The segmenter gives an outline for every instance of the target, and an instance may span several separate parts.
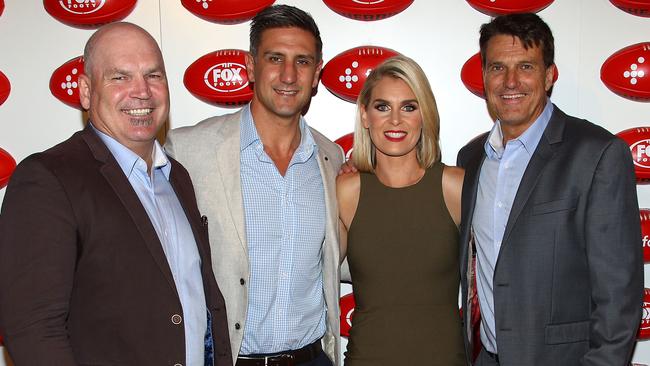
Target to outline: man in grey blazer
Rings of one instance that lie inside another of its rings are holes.
[[[262,10],[251,22],[250,54],[247,58],[248,77],[255,84],[252,102],[236,113],[207,119],[194,126],[175,129],[168,134],[166,151],[186,166],[194,183],[200,212],[209,218],[209,236],[213,258],[213,268],[225,299],[233,358],[237,365],[295,365],[314,366],[339,364],[339,254],[335,189],[335,177],[343,159],[342,149],[308,126],[300,114],[310,100],[322,67],[322,44],[317,26],[309,14],[291,6],[279,5]]]
[[[643,274],[639,216],[634,175],[630,152],[625,143],[599,126],[567,115],[549,101],[546,95],[552,86],[555,67],[553,37],[548,26],[535,13],[499,16],[481,27],[480,43],[486,98],[489,109],[497,118],[492,130],[468,143],[459,153],[458,162],[466,169],[462,207],[461,252],[462,297],[467,351],[471,354],[477,345],[483,344],[475,365],[629,365],[642,305]],[[480,337],[473,337],[473,316],[476,312],[476,293],[480,310]]]

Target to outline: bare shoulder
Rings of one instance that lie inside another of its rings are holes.
[[[443,194],[448,211],[456,224],[458,226],[460,222],[461,206],[461,200],[464,175],[464,169],[453,166],[445,166],[442,178],[442,184]]]
[[[453,189],[454,187],[459,189],[462,188],[464,177],[464,169],[454,166],[445,166],[443,173],[443,185]]]
[[[358,203],[360,190],[360,173],[357,172],[353,173],[349,173],[340,175],[337,177],[336,186],[337,200],[339,207],[339,217],[347,229],[349,227],[356,212]]]

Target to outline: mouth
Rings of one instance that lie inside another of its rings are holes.
[[[276,89],[273,90],[278,94],[282,96],[293,96],[297,95],[298,91],[299,90]]]
[[[405,139],[407,135],[408,134],[404,131],[389,130],[384,132],[384,135],[388,141],[398,142],[401,141]]]
[[[500,98],[506,101],[517,101],[522,98],[526,97],[527,94],[523,93],[517,93],[513,94],[504,94],[500,95]]]
[[[153,112],[154,108],[138,108],[136,109],[122,109],[121,111],[126,114],[132,117],[145,117],[149,115]]]

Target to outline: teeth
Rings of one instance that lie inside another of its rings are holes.
[[[279,94],[288,95],[293,95],[297,94],[297,91],[292,91],[280,90],[276,90]]]
[[[525,96],[525,94],[521,93],[523,94],[516,94],[506,95],[502,95],[502,98],[507,99],[515,99],[520,98]]]
[[[385,135],[391,138],[400,138],[405,136],[407,134],[404,132],[385,132]]]
[[[124,109],[123,111],[127,114],[133,116],[144,116],[149,114],[154,110],[151,108],[142,108],[140,109]]]

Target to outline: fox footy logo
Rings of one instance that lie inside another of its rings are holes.
[[[102,8],[104,5],[106,0],[60,0],[59,3],[63,9],[69,12],[76,14],[87,14],[95,12]]]
[[[238,63],[220,63],[213,66],[206,71],[204,78],[205,83],[209,88],[219,92],[225,92],[223,93],[234,92],[243,89],[248,86],[249,83],[246,76],[242,76],[242,73],[245,72],[245,66]]]

